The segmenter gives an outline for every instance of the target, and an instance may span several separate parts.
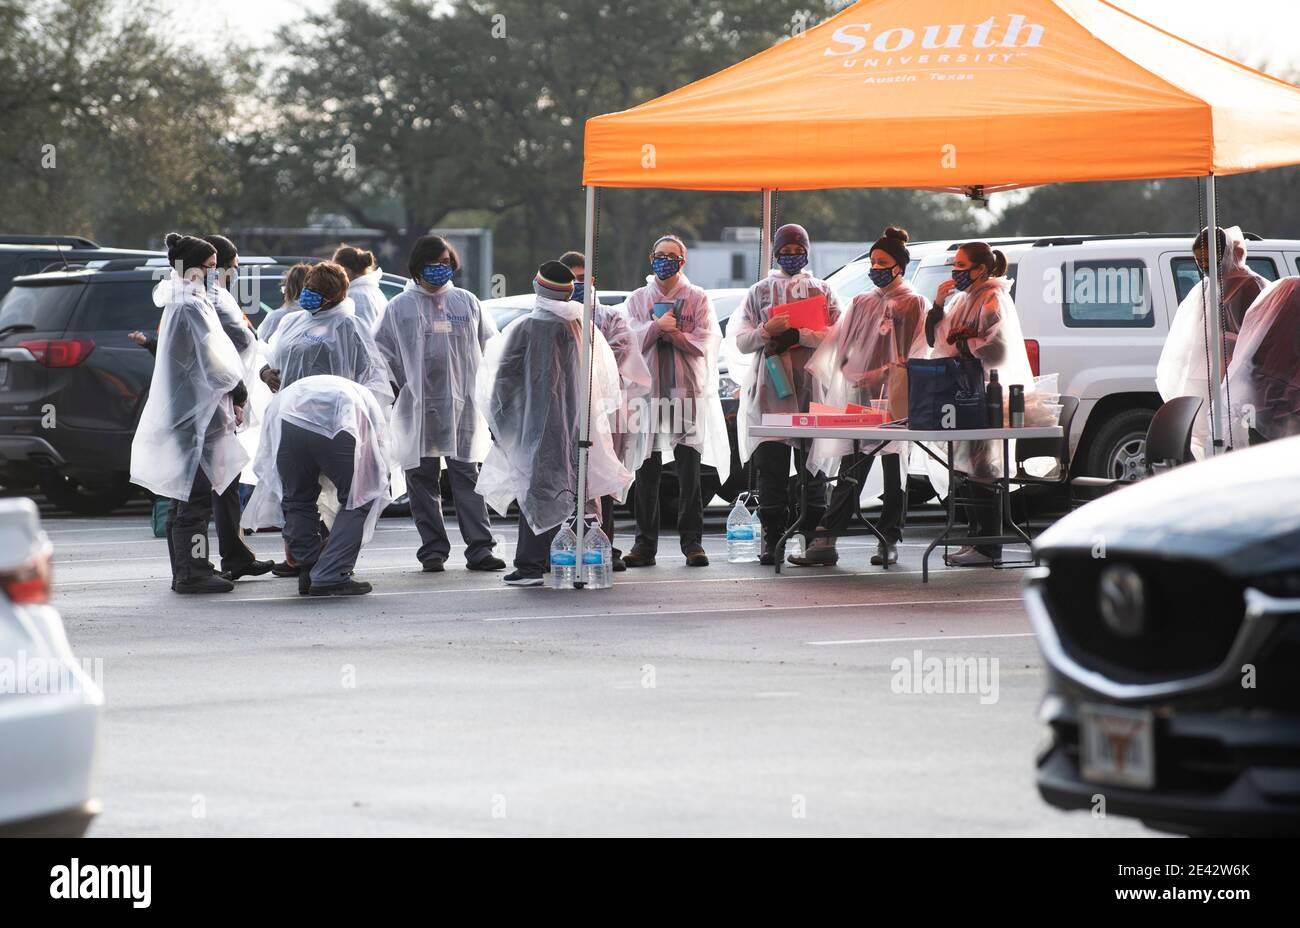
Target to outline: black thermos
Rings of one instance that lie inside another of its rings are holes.
[[[1015,428],[1024,427],[1025,400],[1024,395],[1024,386],[1020,384],[1012,384],[1009,388],[1008,410],[1010,427]]]
[[[1002,388],[999,382],[997,369],[990,371],[989,380],[986,389],[986,403],[988,428],[1003,428],[1004,422],[1002,400]]]

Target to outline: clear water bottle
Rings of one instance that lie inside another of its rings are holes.
[[[569,523],[565,523],[555,535],[550,551],[550,579],[549,586],[554,589],[573,589],[577,573],[577,543],[576,534]]]
[[[728,562],[733,563],[752,563],[758,561],[761,537],[761,527],[757,514],[749,510],[746,501],[747,494],[740,494],[727,520]]]
[[[598,525],[590,524],[584,533],[582,557],[581,578],[586,589],[607,589],[612,587],[612,544]]]

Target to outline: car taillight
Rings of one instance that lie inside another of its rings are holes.
[[[51,588],[51,569],[52,547],[47,544],[44,549],[22,564],[8,571],[0,571],[0,587],[13,604],[35,604],[48,602]]]
[[[1040,375],[1040,352],[1038,340],[1029,339],[1025,339],[1025,346],[1032,375],[1036,377]]]
[[[92,339],[67,339],[65,340],[29,340],[19,342],[19,347],[27,349],[38,363],[48,368],[64,368],[76,366],[85,360],[96,347]]]

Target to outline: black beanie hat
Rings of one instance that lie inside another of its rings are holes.
[[[882,250],[893,258],[898,266],[905,269],[910,260],[910,255],[906,245],[909,238],[906,230],[890,226],[883,234],[871,247],[869,251]]]

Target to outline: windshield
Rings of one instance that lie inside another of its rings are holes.
[[[825,278],[846,307],[857,296],[875,288],[869,277],[871,266],[869,258],[862,258],[846,265]],[[919,273],[920,259],[914,256],[904,270],[904,277],[908,279]]]
[[[32,327],[23,331],[40,331],[61,333],[65,330],[73,309],[84,289],[83,285],[17,286],[10,290],[0,303],[0,330],[15,326]]]

